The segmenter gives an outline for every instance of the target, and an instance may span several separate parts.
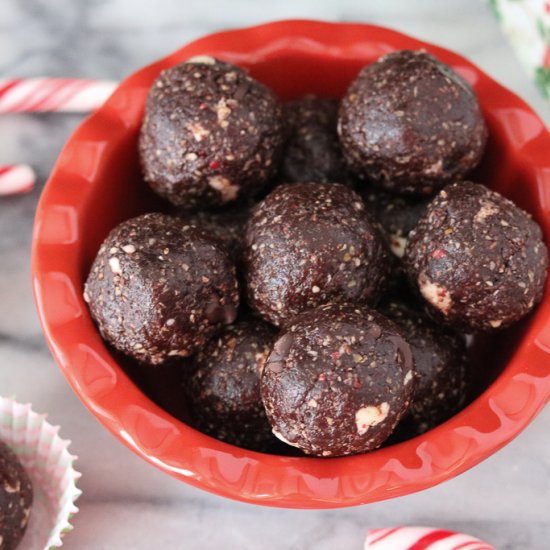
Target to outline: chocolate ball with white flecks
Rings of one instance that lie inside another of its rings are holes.
[[[261,384],[262,398],[275,435],[288,444],[299,448],[308,454],[327,457],[341,456],[369,451],[378,447],[388,438],[408,408],[414,385],[414,364],[410,347],[399,328],[391,321],[373,310],[348,304],[327,304],[296,317],[275,343],[264,369]]]
[[[480,184],[469,182],[460,182],[448,186],[437,195],[410,235],[404,259],[410,281],[425,299],[436,318],[465,331],[491,331],[508,327],[529,313],[541,299],[547,275],[548,257],[540,228],[529,214],[501,195]]]
[[[207,344],[194,358],[193,373],[188,383],[188,392],[194,424],[198,429],[211,436],[231,444],[257,451],[266,451],[273,443],[274,437],[266,417],[260,393],[260,377],[276,336],[276,330],[269,325],[260,321],[242,321],[234,325],[227,327]]]
[[[464,404],[466,396],[467,373],[466,345],[464,336],[445,328],[429,319],[423,311],[401,301],[390,299],[381,304],[379,311],[399,326],[411,348],[415,366],[415,384],[413,397],[408,411],[399,424],[392,438],[397,437],[405,439],[423,433],[447,420],[458,412]]]
[[[234,263],[221,243],[203,231],[176,218],[164,214],[155,213],[138,216],[122,223],[111,232],[101,246],[86,281],[84,297],[103,337],[116,349],[142,362],[157,365],[172,357],[185,357],[196,352],[225,325],[235,320],[239,303],[239,294]]]
[[[447,183],[460,179],[478,164],[482,156],[487,138],[487,130],[479,104],[471,86],[449,67],[426,52],[405,50],[388,54],[362,70],[346,92],[339,110],[338,130],[343,151],[349,167],[359,178],[367,180],[396,193],[429,195]]]
[[[5,443],[0,440],[0,549],[5,550],[14,550],[19,544],[26,530],[31,511],[33,499],[33,489],[28,475],[17,457]]]
[[[244,259],[248,301],[252,308],[271,323],[280,326],[300,312],[331,301],[376,303],[386,286],[388,252],[379,228],[372,215],[368,213],[360,196],[343,184],[313,183],[297,183],[279,186],[253,209],[246,228]]]
[[[280,179],[285,182],[335,182],[346,183],[347,175],[336,130],[338,102],[334,99],[322,98],[312,95],[307,95],[284,104],[284,116],[287,135],[287,139],[280,170]]]
[[[402,258],[407,244],[409,234],[425,211],[431,199],[397,195],[370,188],[359,191],[360,192],[369,210],[370,209],[379,221],[383,229],[390,248],[396,258]]]
[[[282,108],[274,93],[238,67],[207,56],[198,56],[162,72],[150,89],[139,140],[140,158],[144,177],[154,191],[174,204],[190,208],[194,206],[218,206],[255,195],[274,174],[279,162],[283,144]]]
[[[216,210],[198,210],[191,212],[185,209],[180,209],[175,214],[189,224],[196,226],[210,235],[216,238],[225,246],[231,257],[236,260],[240,259],[241,255],[244,237],[244,230],[250,211],[250,207],[245,205],[239,205]]]

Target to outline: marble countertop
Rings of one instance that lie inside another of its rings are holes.
[[[34,404],[36,411],[48,411],[51,422],[61,424],[63,436],[72,440],[72,451],[79,455],[78,468],[82,472],[80,510],[74,521],[75,529],[65,540],[66,549],[209,549],[219,547],[231,549],[361,549],[367,528],[405,524],[435,525],[472,533],[493,543],[500,550],[544,550],[550,539],[550,407],[545,410],[520,437],[482,464],[457,478],[422,493],[362,507],[332,511],[298,511],[260,508],[223,499],[182,484],[144,463],[114,439],[82,406],[63,378],[44,343],[32,300],[29,267],[32,222],[37,199],[61,146],[82,118],[74,115],[3,115],[0,120],[0,163],[29,162],[37,169],[40,184],[31,195],[0,199],[0,392]],[[131,0],[101,0],[79,1],[3,0],[0,22],[0,76],[76,76],[118,79],[206,32],[282,18],[314,18],[338,21],[355,20],[388,26],[461,52],[531,104],[550,123],[550,111],[521,69],[485,3],[478,0],[431,0],[368,2],[357,0],[294,0],[290,2],[239,0],[228,2],[221,0],[135,2]]]

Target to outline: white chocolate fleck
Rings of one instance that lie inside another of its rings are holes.
[[[231,109],[226,105],[226,102],[224,98],[221,98],[216,105],[217,118],[219,125],[223,122],[229,117],[231,113]]]
[[[482,223],[489,217],[499,212],[499,209],[492,203],[488,202],[483,204],[480,209],[474,217],[474,221],[477,223]]]
[[[170,356],[182,356],[184,357],[188,355],[188,354],[187,350],[172,350],[167,354]]]
[[[239,186],[234,184],[229,179],[219,175],[211,176],[208,180],[208,184],[214,189],[220,192],[223,202],[233,200],[237,197],[239,190]]]
[[[315,285],[311,288],[311,289],[313,293],[319,293],[320,291],[320,287],[319,287]]]
[[[407,238],[395,235],[391,235],[390,246],[392,253],[401,259],[404,255],[405,250],[408,240]]]
[[[409,383],[413,378],[413,371],[408,371],[406,375],[405,374],[404,383],[405,385]]]
[[[355,417],[355,421],[357,429],[357,433],[360,435],[366,434],[370,427],[378,425],[386,419],[390,410],[390,406],[386,401],[377,406],[368,406],[360,408],[356,413]]]
[[[209,130],[208,130],[201,125],[197,123],[192,123],[188,125],[188,128],[197,142],[201,142],[210,134]]]
[[[125,252],[129,254],[131,254],[135,253],[136,249],[134,245],[129,244],[124,246],[123,245],[122,250]]]
[[[115,257],[109,259],[109,264],[112,272],[116,274],[121,274],[122,272],[120,265],[119,259]]]
[[[443,168],[443,164],[441,160],[438,160],[437,162],[431,165],[423,171],[427,175],[436,175],[441,174]]]
[[[167,325],[165,326],[173,326],[175,323],[175,319],[173,318],[171,318],[167,320],[165,324]]]
[[[206,55],[198,55],[192,57],[185,61],[185,63],[192,64],[203,64],[212,65],[216,63],[216,59],[214,57]]]
[[[501,326],[502,322],[502,320],[490,320],[489,323],[493,328],[497,328]]]
[[[298,447],[298,445],[294,444],[287,440],[287,439],[274,429],[272,431],[275,436],[276,437],[281,441],[286,444],[294,447]]]
[[[316,408],[318,405],[316,400],[314,399],[310,399],[307,403],[308,406],[312,408]]]
[[[420,291],[424,298],[444,314],[447,315],[452,305],[452,300],[448,290],[440,285],[429,280],[428,278],[421,274],[418,280]]]
[[[6,493],[10,493],[11,494],[19,492],[21,488],[20,483],[21,482],[17,481],[15,486],[13,486],[6,481],[4,484],[3,488]]]

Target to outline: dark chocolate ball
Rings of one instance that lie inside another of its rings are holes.
[[[367,207],[378,219],[382,227],[390,249],[397,258],[402,258],[404,253],[410,231],[414,228],[419,219],[424,213],[430,201],[430,198],[420,198],[408,196],[400,196],[378,190],[368,189],[364,189],[361,193]]]
[[[548,260],[546,247],[542,240],[541,229],[529,214],[504,197],[480,184],[469,182],[451,184],[440,192],[430,204],[427,211],[410,234],[404,260],[411,283],[417,287],[430,306],[430,311],[450,325],[469,331],[502,329],[521,319],[541,300],[546,279]]]
[[[195,426],[206,434],[235,445],[259,451],[265,450],[272,446],[274,438],[266,416],[260,393],[260,377],[276,336],[276,330],[261,321],[244,321],[226,328],[216,337],[211,340],[194,358],[194,370],[189,383],[189,395]]]
[[[124,222],[114,229],[103,243],[93,264],[86,283],[84,297],[103,337],[118,350],[144,363],[159,364],[170,357],[187,356],[195,352],[224,325],[234,321],[239,303],[239,295],[234,264],[219,241],[199,229],[171,216],[156,213],[142,215]]]
[[[344,154],[350,169],[360,177],[397,193],[430,194],[447,183],[459,179],[478,164],[482,156],[487,136],[487,129],[474,91],[457,73],[428,53],[404,50],[392,53],[363,68],[344,96],[339,113],[338,130]]]
[[[389,300],[382,304],[379,311],[399,326],[411,348],[416,371],[413,397],[408,411],[399,424],[396,430],[403,439],[423,433],[445,421],[457,413],[465,402],[466,394],[467,363],[465,338],[461,335],[451,331],[432,321],[421,311],[401,301]]]
[[[326,304],[297,317],[276,342],[266,364],[262,378],[262,395],[268,418],[273,427],[273,433],[283,441],[313,455],[322,456],[340,456],[374,450],[386,440],[407,409],[413,390],[414,368],[411,350],[401,331],[394,323],[373,310],[346,304]]]
[[[14,550],[19,544],[26,530],[33,500],[33,489],[28,475],[17,457],[6,444],[0,441],[0,547],[4,550]]]
[[[174,204],[189,207],[196,205],[222,205],[258,193],[276,171],[283,145],[282,108],[273,92],[252,78],[241,68],[201,55],[162,72],[150,90],[139,140],[140,159],[145,179],[154,191]]]
[[[307,95],[284,105],[284,114],[287,136],[287,140],[280,171],[280,178],[285,182],[337,182],[344,183],[348,180],[336,130],[338,103],[335,99],[321,98],[311,95]]]
[[[387,251],[378,227],[359,196],[343,184],[298,183],[283,185],[277,188],[254,208],[247,225],[245,240],[245,274],[249,305],[267,320],[278,326],[303,311],[331,301],[366,301],[374,304],[383,292],[387,274]]]

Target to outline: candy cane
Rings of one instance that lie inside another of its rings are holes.
[[[472,536],[447,530],[425,527],[397,527],[384,529],[373,529],[368,531],[364,549],[369,550],[495,550],[494,547]]]
[[[82,113],[92,111],[100,107],[111,94],[116,86],[116,82],[59,78],[32,78],[28,79],[0,79],[0,113],[41,112],[61,112]],[[0,196],[30,192],[34,187],[36,176],[31,167],[24,165],[0,166]]]
[[[34,171],[27,165],[19,164],[21,165],[5,166],[0,166],[0,196],[6,195],[26,193],[32,191],[36,178]]]
[[[92,111],[100,107],[116,88],[117,82],[60,78],[30,78],[28,79],[0,79],[0,113],[29,112],[87,112]]]

